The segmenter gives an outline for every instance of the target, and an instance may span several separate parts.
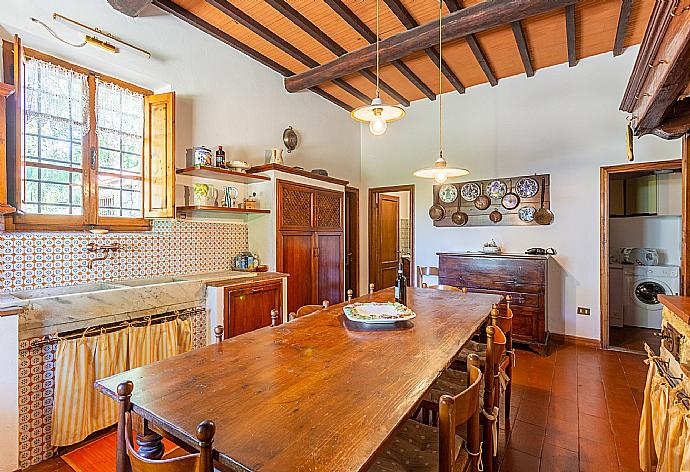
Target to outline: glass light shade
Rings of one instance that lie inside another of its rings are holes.
[[[448,167],[446,161],[440,156],[436,161],[434,166],[416,171],[413,175],[417,177],[426,178],[431,178],[435,179],[437,183],[444,183],[448,178],[464,176],[469,174],[468,169],[460,168]]]
[[[377,116],[379,116],[388,123],[394,121],[401,119],[405,114],[405,110],[398,106],[388,105],[384,105],[382,101],[378,96],[372,100],[371,105],[364,106],[354,109],[351,113],[352,118],[361,122],[370,122]]]
[[[380,114],[376,114],[373,119],[369,123],[369,128],[371,133],[376,136],[383,135],[387,129],[387,125],[386,121],[382,118]]]

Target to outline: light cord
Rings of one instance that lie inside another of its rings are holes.
[[[443,113],[442,100],[442,32],[442,13],[443,15],[442,6],[442,0],[439,0],[439,142],[440,150],[439,155],[440,159],[443,159],[443,134],[442,117]]]
[[[376,97],[379,98],[379,85],[380,67],[379,44],[379,0],[376,0]]]
[[[46,24],[37,18],[31,17],[30,20],[44,27],[54,38],[63,43],[70,46],[79,48],[80,47],[84,47],[87,43],[85,39],[82,43],[72,43],[65,40],[58,36],[57,33]]]

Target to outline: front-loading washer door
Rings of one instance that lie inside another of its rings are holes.
[[[651,310],[661,310],[662,308],[658,299],[658,295],[665,294],[673,294],[669,286],[662,282],[654,280],[639,280],[634,283],[634,286],[632,296],[633,300],[637,306]]]

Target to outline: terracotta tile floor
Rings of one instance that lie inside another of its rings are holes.
[[[646,372],[646,366],[641,355],[598,350],[571,345],[553,347],[551,354],[543,357],[528,351],[518,350],[511,409],[512,426],[507,445],[503,441],[499,448],[500,472],[589,472],[639,472],[638,455],[638,429]]]
[[[646,371],[642,356],[633,354],[565,345],[552,348],[551,354],[543,357],[529,351],[518,350],[511,411],[512,428],[507,446],[502,421],[498,459],[501,472],[633,472],[639,472],[638,459],[638,428]],[[58,457],[26,470],[33,472],[55,471],[72,472],[71,468]]]

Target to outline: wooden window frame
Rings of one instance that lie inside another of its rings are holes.
[[[96,79],[114,84],[147,97],[153,95],[153,91],[89,69],[29,48],[22,48],[24,57],[37,59],[60,66],[87,76],[87,82],[89,98],[89,115],[90,128],[87,134],[82,137],[82,197],[83,215],[57,215],[16,213],[4,216],[4,231],[81,231],[96,228],[114,231],[145,231],[151,228],[150,221],[144,217],[144,186],[143,182],[144,152],[142,143],[142,218],[102,216],[98,216],[98,158],[93,165],[90,158],[91,148],[98,154],[98,138],[96,134]],[[8,154],[8,180],[13,180],[15,192],[12,197],[16,205],[20,206],[21,166],[12,155]],[[14,62],[14,44],[3,40],[2,48],[6,81],[13,76]],[[16,130],[17,119],[12,113],[8,113],[8,121],[12,121]],[[14,142],[15,146],[22,144]]]

